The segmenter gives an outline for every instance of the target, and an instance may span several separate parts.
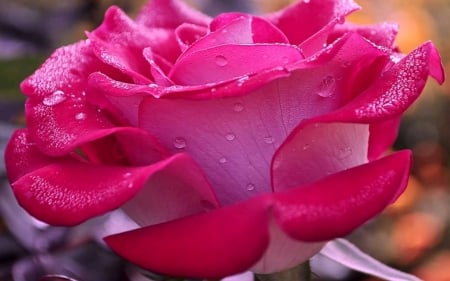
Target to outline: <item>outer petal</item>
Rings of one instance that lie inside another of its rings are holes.
[[[370,124],[370,132],[368,158],[369,160],[373,160],[379,157],[389,149],[393,145],[395,140],[397,137],[400,124],[401,120],[401,116],[387,121],[379,123],[374,123]]]
[[[319,255],[323,256],[349,268],[375,276],[384,280],[399,281],[420,281],[420,279],[412,275],[404,273],[389,267],[383,264],[371,257],[361,251],[349,242],[343,239],[335,239],[337,240],[330,241],[322,250]]]
[[[241,204],[223,208],[207,213],[184,218],[176,221],[160,224],[121,234],[110,236],[105,239],[108,245],[122,256],[143,267],[161,273],[174,276],[205,278],[220,278],[245,271],[261,257],[269,242],[267,197],[260,197]]]
[[[77,43],[57,49],[43,64],[36,72],[22,82],[21,89],[26,95],[33,97],[41,97],[39,98],[50,97],[54,92],[61,91],[67,95],[73,95],[80,96],[84,90],[85,82],[89,74],[95,71],[99,71],[109,74],[120,81],[125,76],[115,75],[117,72],[112,72],[110,68],[99,61],[92,51],[89,41],[81,41]]]
[[[179,154],[175,156],[148,166],[136,167],[96,165],[77,161],[54,161],[54,163],[28,173],[12,184],[17,199],[22,206],[35,217],[50,224],[57,225],[72,225],[80,223],[88,219],[119,207],[133,197],[151,177],[166,169],[172,169],[174,163],[184,160]]]
[[[14,182],[24,175],[34,170],[47,165],[55,161],[55,158],[46,155],[39,151],[35,143],[31,140],[27,129],[21,129],[16,131],[12,134],[5,151],[5,163],[8,177],[10,182]]]
[[[444,79],[444,74],[440,58],[435,48],[431,42],[428,42],[418,48],[382,74],[382,76],[376,81],[367,90],[362,93],[350,103],[331,115],[323,118],[324,119],[356,120],[365,122],[384,121],[385,119],[397,116],[405,111],[416,99],[422,91],[429,74],[441,84]]]
[[[274,194],[277,203],[274,207],[275,217],[281,228],[289,235],[297,240],[308,241],[323,241],[346,235],[360,225],[380,212],[397,198],[406,186],[410,169],[411,151],[402,151],[376,161],[334,174],[310,185],[297,187],[288,191]]]
[[[272,213],[281,229],[291,237],[301,241],[323,241],[346,234],[378,213],[388,204],[395,200],[406,184],[409,168],[410,152],[403,151],[377,161],[336,174],[307,186],[302,186],[285,192],[259,196],[239,204],[221,208],[204,214],[200,214],[108,237],[106,241],[112,249],[131,261],[145,268],[168,275],[199,278],[219,278],[241,272],[256,264],[256,268],[264,272],[277,269],[262,266],[264,262],[255,263],[263,257],[277,256],[275,251],[299,245],[299,242],[291,240],[282,247],[286,237],[282,232],[272,232],[269,236],[269,229]],[[314,243],[307,246],[308,251],[288,256],[298,262],[299,257],[305,258],[321,248],[322,243]],[[274,244],[274,248],[269,247],[270,238]],[[145,252],[141,249],[152,249]]]
[[[343,154],[347,160],[351,160],[346,156],[352,155],[360,158],[355,162],[340,161],[341,165],[336,165],[334,159],[318,165],[335,172],[340,168],[344,169],[357,164],[365,163],[364,156],[373,159],[379,157],[382,149],[386,149],[392,142],[395,137],[399,117],[419,95],[422,90],[429,73],[441,81],[443,73],[438,71],[440,63],[433,46],[428,43],[415,51],[381,75],[371,86],[344,106],[335,111],[302,122],[298,127],[294,129],[289,137],[276,153],[272,161],[273,185],[275,190],[285,189],[298,183],[306,183],[317,179],[326,174],[327,170],[317,169],[317,159],[326,160],[322,157],[315,157],[322,147],[316,147],[312,142],[316,141],[317,135],[309,133],[311,127],[318,123],[327,122],[334,123],[338,122],[365,123],[370,124],[371,137],[369,141],[368,156],[362,155],[362,151],[358,149],[360,156],[355,155],[354,145],[344,145],[343,149],[351,153]],[[295,159],[306,159],[312,159],[306,163],[314,163],[310,166],[306,165],[299,166],[294,163],[300,163]],[[296,177],[288,176],[293,174],[287,171],[293,171],[297,166],[302,173],[295,173]],[[382,135],[378,132],[383,129],[387,130]],[[290,161],[281,161],[285,156]],[[301,137],[304,132],[309,138]],[[292,149],[299,151],[292,155]],[[304,149],[310,146],[314,149]],[[350,163],[354,164],[345,166]]]
[[[177,0],[152,0],[141,10],[136,19],[136,23],[151,27],[158,27],[174,29],[178,26],[184,23],[191,23],[199,25],[207,26],[211,19],[198,11],[191,8],[181,1]]]

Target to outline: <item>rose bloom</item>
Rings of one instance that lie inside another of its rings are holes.
[[[362,26],[345,23],[344,17],[359,8],[352,0],[313,0],[296,3],[276,13],[257,16],[241,13],[224,13],[212,19],[176,0],[153,0],[132,20],[116,7],[109,8],[101,26],[87,34],[87,39],[58,49],[20,87],[26,95],[26,128],[16,130],[5,152],[8,175],[18,202],[33,216],[52,225],[70,226],[120,208],[139,226],[133,230],[106,237],[105,241],[118,254],[144,268],[168,275],[203,278],[220,278],[248,270],[259,273],[270,273],[290,268],[312,257],[329,241],[346,235],[379,213],[403,192],[409,175],[411,155],[409,150],[384,155],[396,137],[401,116],[420,94],[429,75],[441,83],[444,77],[439,55],[431,42],[425,43],[406,56],[393,46],[397,30],[396,25],[384,23],[376,25]]]

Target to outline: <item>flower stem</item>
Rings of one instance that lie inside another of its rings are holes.
[[[256,280],[261,281],[310,281],[311,279],[311,270],[309,262],[308,261],[304,263],[290,269],[284,271],[272,273],[273,274],[256,274]]]

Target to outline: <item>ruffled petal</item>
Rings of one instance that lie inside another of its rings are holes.
[[[73,160],[55,161],[51,164],[28,173],[12,184],[15,195],[20,204],[30,213],[37,218],[52,225],[61,225],[68,226],[77,224],[95,216],[108,212],[119,207],[133,197],[147,181],[150,177],[165,169],[170,169],[171,164],[179,160],[181,156],[174,156],[167,159],[148,166],[138,167],[115,166],[99,165]]]
[[[308,55],[316,52],[321,49],[327,38],[329,33],[333,29],[335,25],[343,21],[345,16],[359,8],[359,6],[351,0],[313,0],[309,1],[300,1],[278,12],[265,16],[287,36],[291,44],[297,45],[300,44],[303,51]]]
[[[116,7],[112,7],[107,10],[103,24],[92,32],[87,34],[92,44],[92,50],[100,60],[128,75],[135,83],[146,84],[150,83],[151,75],[149,72],[149,66],[143,55],[143,48],[151,47],[152,51],[164,57],[168,60],[172,62],[176,60],[180,53],[173,31],[155,28],[149,29],[134,22],[122,11]]]
[[[274,194],[276,202],[274,209],[275,217],[281,228],[290,236],[301,241],[324,241],[347,235],[356,228],[380,212],[400,195],[406,186],[410,169],[411,151],[401,151],[376,161],[334,174],[312,184],[291,189],[287,191]]]
[[[190,7],[183,2],[178,0],[152,0],[145,5],[136,17],[136,23],[150,27],[157,27],[173,29],[184,23],[190,23],[198,25],[207,26],[211,20],[208,16]]]
[[[89,74],[96,71],[100,71],[109,75],[120,81],[126,81],[126,77],[116,72],[108,66],[103,64],[93,53],[89,41],[81,41],[72,45],[62,47],[56,50],[42,65],[37,71],[21,83],[21,90],[30,97],[45,98],[47,103],[56,103],[67,97],[72,95],[80,98],[85,88],[85,83]]]
[[[9,141],[5,150],[5,162],[8,178],[10,182],[14,182],[24,175],[41,167],[51,164],[55,160],[54,158],[44,154],[38,149],[36,145],[30,137],[27,129],[19,129],[13,133]]]
[[[206,27],[188,23],[183,23],[175,29],[175,35],[181,51],[184,52],[194,43],[198,40],[203,37],[207,34],[208,30]]]
[[[222,208],[206,213],[183,218],[178,220],[151,226],[128,232],[106,237],[105,240],[110,247],[120,255],[142,267],[167,275],[197,278],[221,278],[242,272],[248,269],[261,257],[269,242],[268,221],[268,214],[267,206],[269,202],[266,197],[260,197],[241,204]]]
[[[402,272],[383,264],[375,259],[362,252],[351,243],[343,239],[336,239],[329,242],[321,251],[319,255],[323,256],[333,261],[343,265],[351,269],[371,275],[385,280],[396,281],[420,281],[420,279],[412,275]]]
[[[93,106],[86,104],[85,97],[66,96],[62,94],[58,94],[42,100],[34,98],[28,98],[26,105],[26,115],[29,132],[39,148],[43,153],[54,156],[66,154],[78,146],[80,142],[84,142],[88,139],[97,138],[97,136],[103,134],[104,130],[112,127],[112,123]]]
[[[368,122],[383,121],[401,114],[415,101],[422,91],[429,75],[433,77],[437,82],[442,83],[444,79],[444,74],[441,60],[435,48],[431,42],[428,42],[419,47],[382,74],[378,80],[373,83],[370,87],[349,103],[331,115],[322,118],[325,119],[334,119],[364,122]]]

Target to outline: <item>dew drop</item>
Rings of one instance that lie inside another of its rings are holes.
[[[319,87],[318,92],[317,94],[320,96],[325,98],[333,95],[336,85],[335,79],[333,76],[329,75],[322,80],[322,81]]]
[[[244,109],[244,105],[241,103],[235,103],[233,106],[233,110],[236,112],[242,112]]]
[[[224,164],[227,163],[227,159],[224,157],[220,157],[222,158],[218,158],[220,159],[218,160],[220,164]]]
[[[49,96],[45,97],[43,100],[43,104],[49,106],[53,106],[58,104],[62,102],[66,99],[65,93],[63,91],[59,90],[58,90],[54,92]]]
[[[176,139],[175,137],[173,144],[175,148],[179,149],[183,149],[187,146],[186,141],[185,139],[181,137],[177,137]]]
[[[234,140],[236,136],[232,133],[227,133],[225,137],[227,139],[225,140],[232,141]]]
[[[222,55],[218,55],[215,57],[215,61],[218,66],[223,67],[227,65],[228,63],[228,61],[226,57]]]
[[[310,146],[311,145],[307,143],[303,145],[302,150],[305,150],[309,149]]]
[[[245,76],[244,76],[238,79],[237,82],[237,86],[240,87],[249,79],[249,76],[247,75]]]
[[[248,191],[251,191],[255,189],[255,185],[253,183],[249,183],[249,185],[248,183],[246,187]]]
[[[273,144],[274,142],[274,138],[271,136],[268,136],[264,137],[264,142],[268,144]]]
[[[86,118],[86,113],[81,112],[75,115],[75,119],[81,121],[81,120],[85,120]]]
[[[126,173],[122,175],[124,176],[122,177],[126,178],[130,178],[132,174],[129,172]]]

